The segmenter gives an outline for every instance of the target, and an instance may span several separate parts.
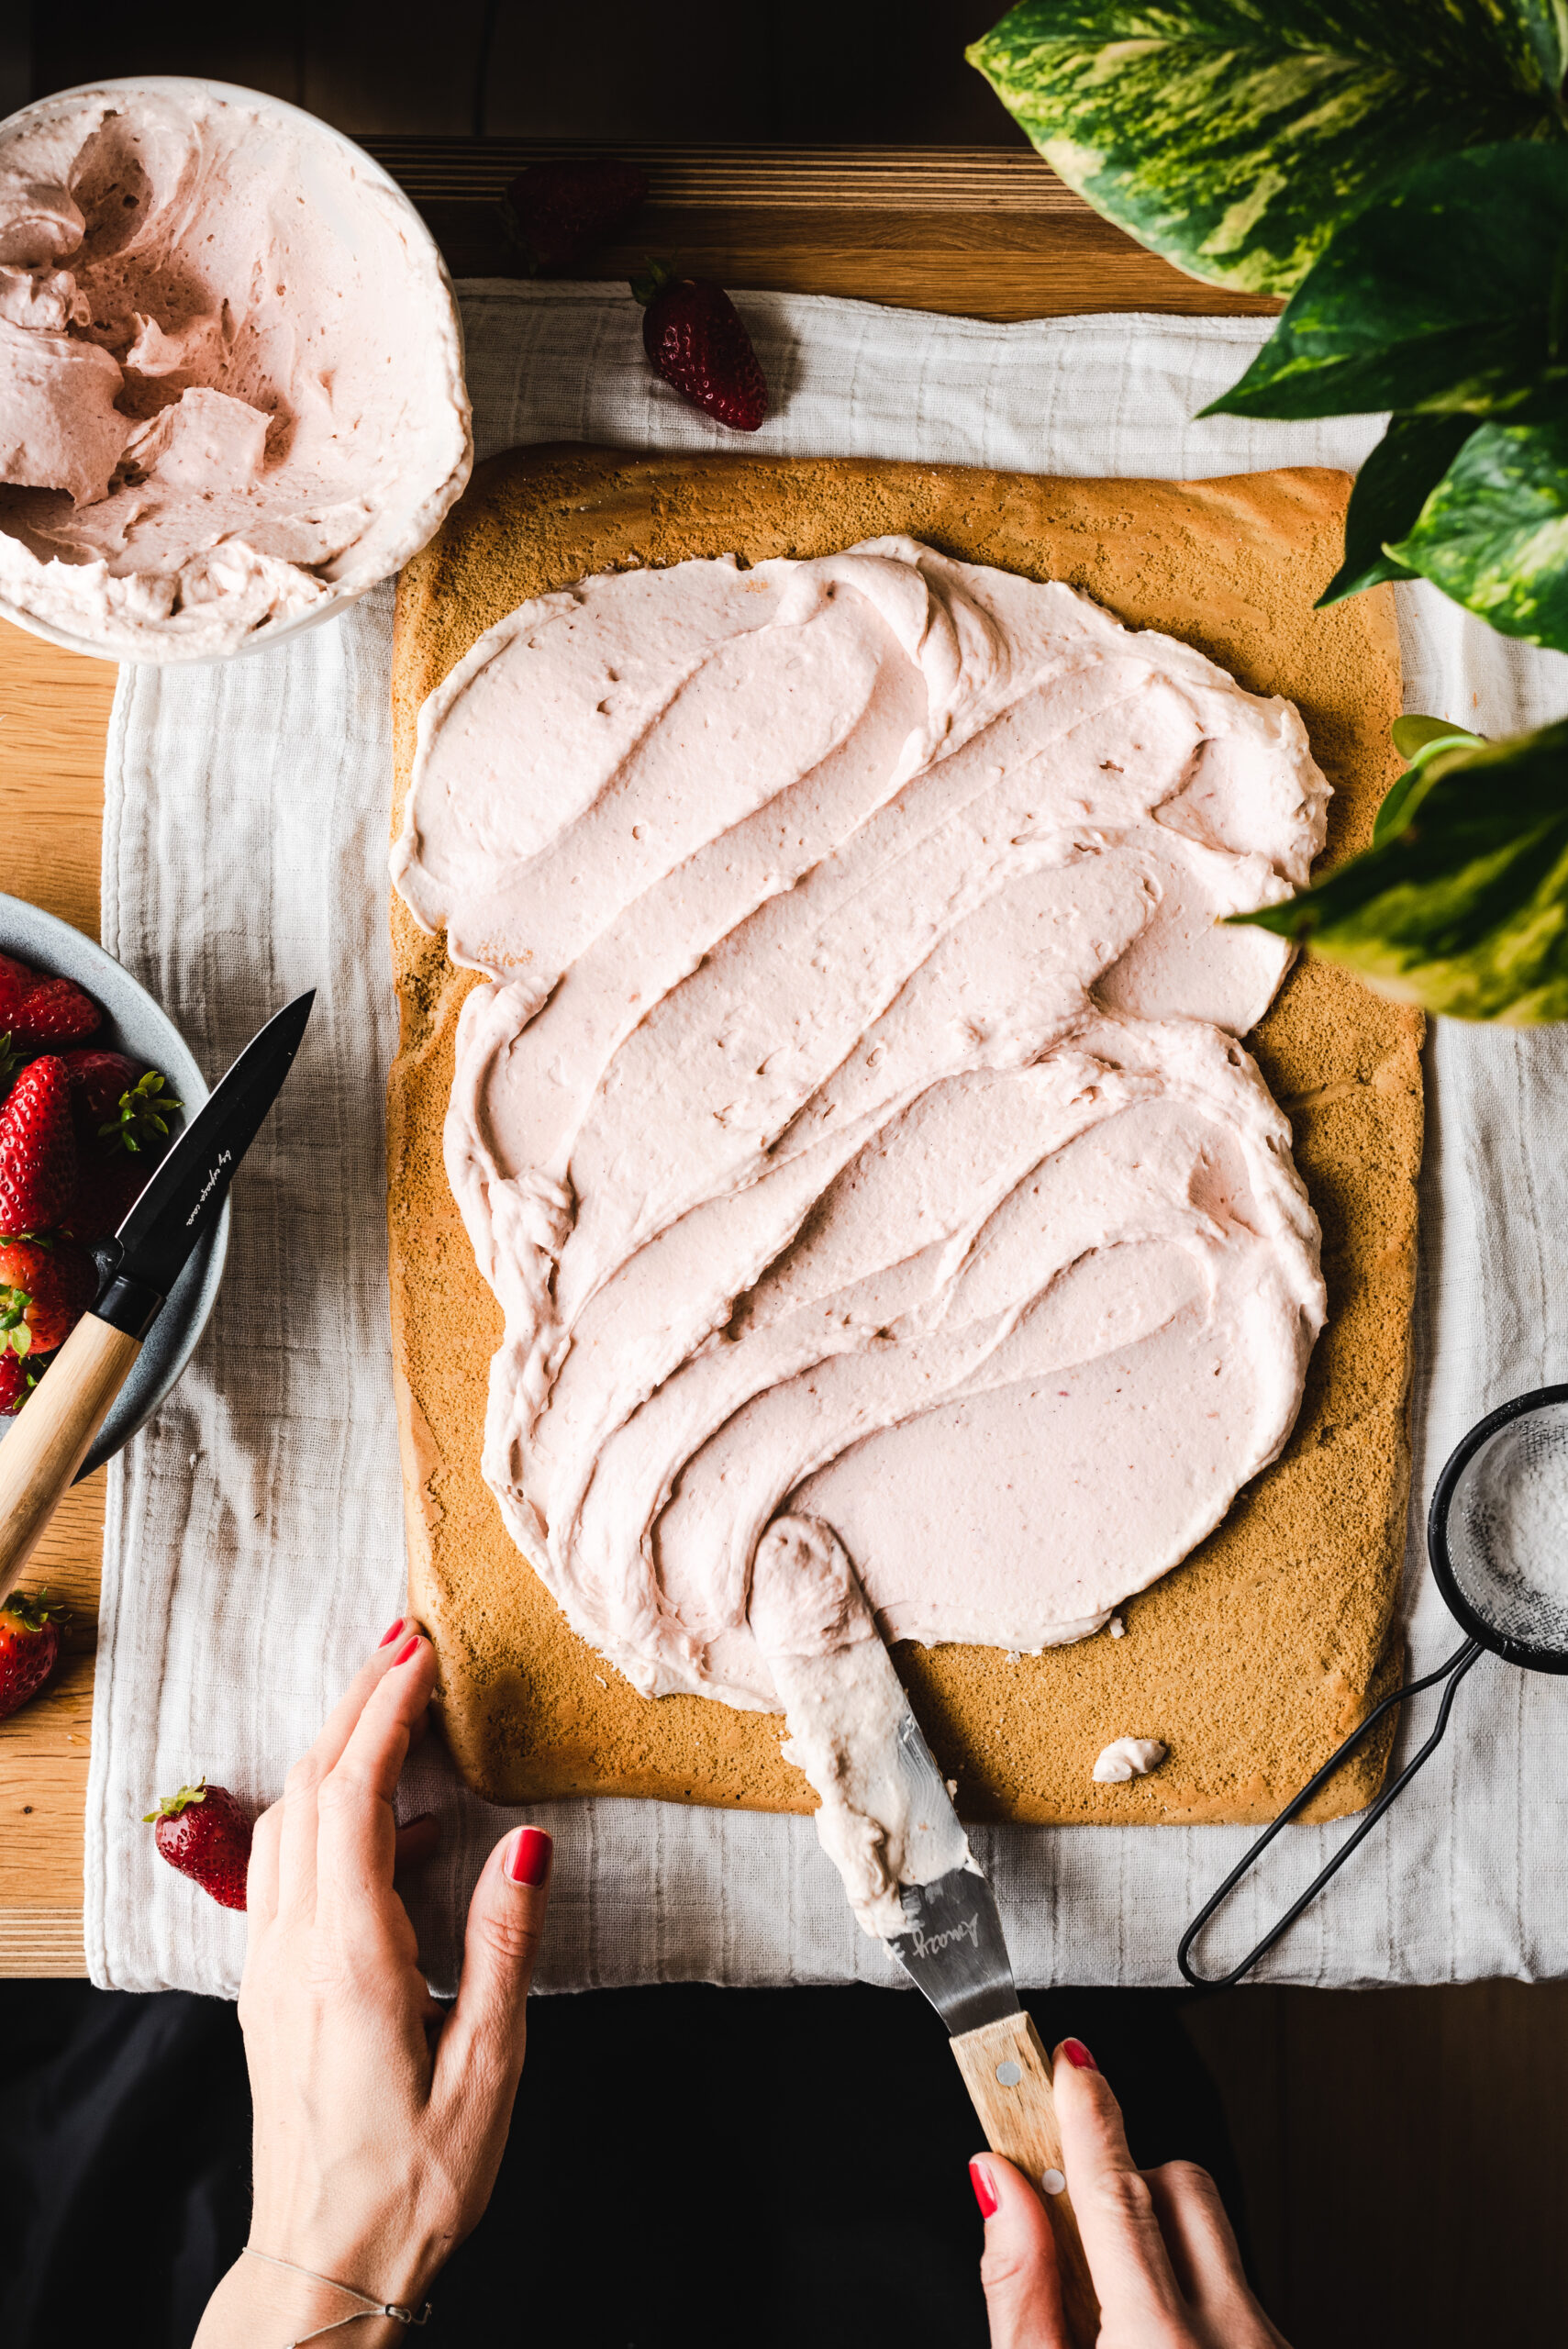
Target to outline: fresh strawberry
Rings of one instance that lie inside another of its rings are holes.
[[[501,201],[500,210],[507,234],[522,253],[530,275],[569,273],[591,248],[612,238],[647,201],[647,175],[637,167],[608,157],[540,161],[513,179]]]
[[[0,1416],[13,1416],[20,1409],[38,1375],[38,1365],[30,1359],[25,1360],[0,1343]]]
[[[70,1240],[0,1239],[0,1347],[19,1355],[50,1353],[60,1346],[92,1301],[97,1284],[97,1269],[85,1250]]]
[[[62,1059],[49,1053],[31,1063],[20,1074],[0,1108],[0,1234],[14,1236],[48,1230],[60,1221],[72,1199],[77,1182],[77,1154],[72,1119],[69,1079]]]
[[[73,981],[63,977],[48,977],[38,980],[9,1016],[12,1031],[18,1044],[31,1050],[76,1043],[97,1031],[103,1018],[98,1006]]]
[[[105,1047],[88,1046],[61,1053],[71,1085],[72,1111],[77,1123],[79,1141],[96,1138],[99,1127],[117,1115],[122,1097],[143,1076],[148,1063]]]
[[[61,1628],[68,1611],[50,1600],[47,1589],[36,1593],[14,1591],[0,1608],[0,1718],[8,1717],[37,1694],[52,1671],[58,1655]]]
[[[161,1856],[172,1866],[189,1876],[223,1907],[243,1910],[246,1907],[246,1875],[254,1828],[231,1794],[220,1787],[208,1787],[204,1777],[195,1787],[183,1787],[173,1798],[161,1798],[157,1810],[145,1816],[145,1823],[156,1823],[155,1842]]]
[[[13,1026],[17,1010],[26,997],[39,983],[39,974],[29,967],[12,957],[0,953],[0,1030],[8,1030]]]
[[[150,1176],[153,1161],[146,1152],[133,1158],[117,1150],[113,1156],[83,1156],[75,1192],[60,1223],[64,1234],[88,1247],[116,1233]]]
[[[165,1090],[163,1075],[119,1052],[97,1047],[62,1054],[69,1075],[79,1150],[87,1155],[98,1145],[117,1156],[122,1150],[136,1154],[146,1149],[156,1154],[169,1132],[167,1118],[183,1106]]]
[[[731,429],[754,432],[765,418],[768,401],[766,384],[744,325],[725,291],[714,282],[679,278],[667,264],[651,261],[643,275],[631,281],[633,295],[644,306],[643,336],[645,349],[657,372],[686,398]]]

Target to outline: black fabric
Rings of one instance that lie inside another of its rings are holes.
[[[431,2290],[437,2312],[422,2343],[571,2343],[571,2349],[984,2349],[987,2334],[976,2272],[982,2232],[964,2171],[980,2134],[939,2022],[917,1996],[861,1988],[739,1992],[695,1987],[598,1992],[535,2000],[519,2111],[489,2215]],[[9,1985],[0,2106],[0,2181],[11,2222],[0,2278],[0,2340],[7,2349],[187,2349],[212,2285],[239,2250],[248,2226],[249,2105],[239,2026],[230,2005],[176,1993],[141,1998],[61,1982]],[[1237,2176],[1216,2093],[1180,2025],[1176,1994],[1065,1989],[1028,1998],[1047,2045],[1072,2031],[1089,2043],[1122,2099],[1135,2157],[1146,2166],[1183,2154],[1209,2167],[1238,2220]]]

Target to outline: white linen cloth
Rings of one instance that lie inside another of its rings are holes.
[[[111,1467],[86,1839],[86,1951],[99,1984],[236,1992],[245,1927],[160,1863],[142,1817],[158,1795],[204,1773],[257,1805],[272,1797],[362,1654],[402,1605],[405,1565],[384,1265],[383,1101],[395,1028],[387,936],[389,587],[334,622],[265,653],[211,667],[122,670],[108,749],[103,861],[103,941],[165,1004],[214,1077],[266,1016],[307,985],[319,994],[301,1059],[236,1183],[228,1274],[197,1356],[153,1423]],[[1203,476],[1298,462],[1356,465],[1377,436],[1376,418],[1296,427],[1193,417],[1247,365],[1266,321],[1108,316],[1001,327],[815,297],[741,297],[774,397],[769,423],[744,443],[681,403],[645,366],[635,305],[607,287],[478,282],[461,288],[480,454],[538,440],[925,459],[1063,474]],[[1485,1659],[1463,1687],[1448,1744],[1259,1977],[1344,1986],[1568,1973],[1568,1687]],[[1417,1529],[1435,1471],[1470,1420],[1515,1391],[1568,1375],[1568,1028],[1525,1034],[1440,1025],[1431,1044],[1415,1416]],[[739,1985],[898,1979],[881,1948],[860,1934],[809,1821],[606,1798],[537,1806],[558,1848],[543,1987],[702,1978]],[[1179,1931],[1247,1842],[1236,1829],[980,1830],[1019,1981],[1172,1985]],[[1408,703],[1500,732],[1568,710],[1568,662],[1510,645],[1424,587],[1399,590]],[[485,1850],[515,1820],[468,1797],[433,1739],[410,1765],[402,1813],[436,1809],[446,1834],[417,1901],[423,1954],[437,1987],[451,1987],[466,1894]],[[1299,1829],[1219,1948],[1240,1954],[1345,1831]],[[1416,1532],[1406,1603],[1418,1673],[1460,1642],[1429,1576]]]

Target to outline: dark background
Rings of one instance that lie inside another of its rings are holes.
[[[145,8],[90,0],[18,7],[17,0],[0,0],[0,115],[39,95],[104,76],[161,72],[205,74],[260,89],[309,108],[351,134],[436,134],[767,144],[1026,144],[1005,110],[962,54],[1006,10],[1006,0],[591,0],[585,6],[539,0],[253,0],[226,8],[216,0],[176,0]]]

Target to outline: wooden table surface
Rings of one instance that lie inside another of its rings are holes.
[[[651,250],[740,289],[762,286],[849,295],[999,320],[1092,311],[1260,312],[1278,306],[1200,286],[1105,224],[1032,153],[997,149],[768,150],[713,148],[627,150],[649,170],[651,200],[633,239],[599,255],[592,274],[621,280]],[[62,1592],[74,1610],[67,1652],[54,1682],[33,1704],[0,1725],[0,1976],[83,1973],[82,1850],[105,1485],[101,1471],[68,1497],[28,1575]],[[116,674],[113,665],[64,652],[0,621],[0,807],[4,818],[3,886],[97,936],[104,749]],[[413,195],[433,228],[455,277],[517,273],[495,206],[509,179],[535,155],[573,151],[567,143],[403,139],[366,142]]]

